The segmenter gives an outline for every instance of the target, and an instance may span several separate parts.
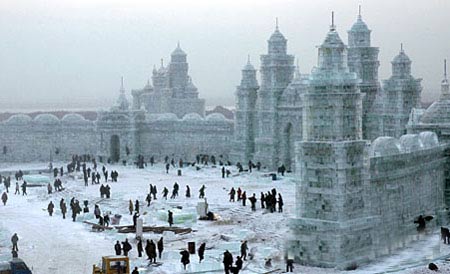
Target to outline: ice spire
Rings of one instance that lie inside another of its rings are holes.
[[[120,110],[124,111],[128,110],[129,106],[129,103],[127,99],[125,93],[124,82],[124,78],[122,75],[121,80],[120,93],[118,98],[117,101],[117,105],[119,109]]]
[[[330,30],[331,31],[335,31],[336,29],[336,27],[334,21],[334,11],[332,11],[331,21]]]
[[[295,77],[294,75],[295,79],[299,79],[301,75],[300,73],[299,66],[299,59],[297,58],[296,62]]]
[[[121,84],[120,91],[121,93],[125,93],[124,84],[124,78],[122,75],[121,80]]]
[[[276,30],[278,31],[279,30],[279,26],[278,17],[276,17]]]
[[[247,61],[246,65],[244,66],[244,70],[250,70],[254,71],[255,69],[251,63],[250,58],[250,54],[248,54]]]
[[[161,68],[164,68],[164,62],[162,57],[161,60]]]
[[[449,84],[447,74],[447,61],[448,60],[444,59],[444,78],[441,83],[441,96],[446,99],[450,99]]]

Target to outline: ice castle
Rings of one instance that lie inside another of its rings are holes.
[[[441,97],[426,110],[421,108],[421,80],[411,75],[411,62],[402,45],[399,53],[392,61],[392,76],[380,83],[378,76],[378,48],[371,45],[371,32],[359,13],[356,21],[348,32],[348,46],[341,40],[333,20],[323,42],[318,48],[318,62],[310,74],[301,74],[294,64],[294,56],[288,53],[287,40],[277,24],[268,41],[268,52],[260,56],[259,83],[257,71],[249,59],[242,70],[242,79],[236,90],[236,108],[234,120],[226,119],[223,115],[216,113],[205,116],[205,104],[188,73],[187,55],[178,44],[168,65],[153,70],[151,80],[143,88],[132,91],[132,103],[128,101],[122,80],[118,101],[110,110],[99,111],[95,122],[76,114],[69,114],[60,119],[50,114],[41,114],[34,118],[24,114],[15,115],[0,123],[0,143],[2,147],[1,161],[32,161],[67,160],[73,154],[92,154],[116,162],[125,160],[132,161],[138,156],[162,158],[166,155],[191,161],[198,154],[216,155],[235,163],[260,162],[267,172],[284,165],[295,173],[297,202],[295,217],[289,222],[292,232],[286,243],[286,252],[300,263],[320,266],[345,268],[364,263],[392,252],[420,238],[414,222],[419,215],[435,217],[427,225],[430,229],[447,222],[447,208],[450,204],[450,93],[446,70],[444,74]]]

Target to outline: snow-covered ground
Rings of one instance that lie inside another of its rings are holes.
[[[13,233],[17,233],[19,237],[19,255],[33,270],[37,274],[79,274],[92,273],[92,264],[100,264],[101,256],[114,254],[114,243],[128,238],[132,243],[133,249],[130,254],[132,268],[139,267],[140,273],[222,273],[221,254],[228,249],[236,258],[242,240],[247,240],[255,259],[245,262],[242,274],[257,273],[265,273],[271,270],[284,269],[283,250],[284,238],[289,232],[287,225],[288,219],[293,216],[295,205],[295,185],[291,174],[274,182],[262,172],[245,173],[222,180],[220,168],[206,167],[197,170],[192,167],[184,167],[182,177],[177,176],[175,168],[166,174],[162,164],[144,169],[111,165],[107,165],[108,170],[116,170],[120,173],[118,183],[107,182],[111,187],[111,199],[101,199],[99,193],[99,185],[90,185],[86,188],[82,179],[71,179],[66,176],[62,178],[65,190],[48,195],[45,187],[28,189],[28,196],[14,195],[14,179],[10,191],[7,206],[0,206],[0,260],[8,260],[10,256],[10,238]],[[93,206],[96,202],[103,212],[122,215],[121,225],[132,224],[132,218],[128,211],[129,200],[139,199],[144,225],[167,225],[165,218],[157,218],[171,208],[182,206],[181,212],[188,214],[193,213],[198,202],[198,190],[202,185],[206,185],[206,196],[210,211],[219,214],[222,220],[215,222],[192,220],[175,226],[192,228],[194,232],[183,235],[145,233],[144,238],[156,241],[163,235],[165,240],[165,250],[159,267],[149,267],[146,260],[138,257],[134,238],[135,234],[120,234],[115,231],[95,232],[83,220],[97,222],[92,214]],[[444,260],[450,253],[450,248],[440,242],[437,231],[391,256],[383,258],[371,264],[348,273],[429,273],[425,266],[434,260],[441,269],[441,273],[450,273],[450,266],[445,264]],[[282,194],[285,204],[283,213],[268,213],[260,208],[259,197],[261,192],[267,192],[273,188]],[[70,209],[64,221],[59,210],[59,201],[63,197],[68,205],[73,196],[81,203],[88,199],[90,206],[90,214],[80,215],[75,223],[70,218]],[[196,249],[202,242],[206,243],[205,261],[199,264],[197,255],[191,255],[191,263],[186,272],[182,269],[179,252],[191,241],[196,243]],[[246,208],[237,202],[233,203],[228,201],[228,193],[231,187],[240,187],[247,192],[247,198],[255,193],[258,200],[256,212],[252,212],[248,200]],[[0,165],[0,173],[10,170],[43,169],[48,164],[9,165],[5,164]],[[295,265],[294,273],[343,273],[332,269],[324,269]],[[171,193],[175,181],[180,185],[180,197],[166,200],[161,199],[163,187],[167,187]],[[152,202],[151,207],[146,206],[145,197],[149,190],[149,183],[158,187],[158,199]],[[56,211],[53,217],[49,217],[46,208],[50,201],[54,202]],[[264,268],[265,258],[272,258],[273,268]],[[185,198],[185,185],[190,185],[192,198]],[[54,164],[57,168],[64,164]]]

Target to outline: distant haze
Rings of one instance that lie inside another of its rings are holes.
[[[443,59],[450,57],[450,0],[367,0],[363,1],[345,0],[273,0],[198,0],[161,1],[143,0],[1,0],[0,5],[0,100],[2,110],[59,109],[94,109],[108,107],[117,99],[121,76],[125,76],[125,87],[131,100],[130,90],[142,88],[151,76],[153,65],[159,66],[161,57],[167,62],[178,40],[188,56],[189,72],[202,98],[206,98],[207,106],[218,105],[234,106],[234,91],[240,80],[241,70],[249,53],[256,68],[260,67],[259,56],[267,51],[267,40],[274,30],[275,18],[279,18],[280,30],[288,40],[288,52],[298,57],[301,73],[309,73],[317,60],[316,46],[322,42],[328,30],[331,11],[335,11],[336,24],[341,37],[346,43],[347,31],[356,20],[358,5],[362,5],[363,19],[372,31],[372,45],[380,47],[380,80],[388,78],[391,72],[390,60],[398,53],[401,42],[412,61],[412,70],[415,77],[423,78],[422,101],[431,101],[438,97],[443,71]]]

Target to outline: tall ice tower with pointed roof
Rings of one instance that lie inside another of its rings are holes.
[[[250,57],[248,57],[247,63],[242,70],[242,77],[241,82],[236,91],[235,133],[232,158],[239,159],[242,161],[247,161],[253,159],[255,148],[255,137],[254,135],[257,123],[256,118],[256,109],[257,91],[259,87],[256,76],[256,70],[250,62]]]
[[[283,92],[293,79],[295,66],[294,65],[294,56],[287,54],[287,40],[280,31],[278,25],[278,19],[275,30],[268,41],[268,53],[261,56],[261,66],[260,70],[261,76],[261,87],[259,91],[257,104],[258,116],[258,123],[256,133],[257,136],[255,141],[256,151],[254,161],[259,162],[273,170],[279,163],[279,149],[277,142],[279,132],[276,126],[279,121],[276,109],[280,98]]]
[[[347,49],[338,34],[333,20],[324,42],[318,48],[318,65],[311,71],[309,88],[304,95],[303,122],[303,141],[297,143],[296,160],[296,172],[299,178],[296,188],[296,216],[291,223],[294,238],[288,244],[289,256],[294,257],[297,261],[317,266],[345,268],[355,263],[369,260],[372,248],[371,223],[369,216],[366,188],[368,184],[368,160],[367,143],[362,138],[362,95],[359,88],[360,80],[354,72],[350,72],[347,63]]]
[[[360,6],[357,20],[348,32],[348,62],[349,70],[356,73],[361,80],[360,89],[364,96],[363,99],[363,106],[362,127],[363,139],[372,140],[379,136],[379,133],[376,121],[371,115],[376,97],[380,89],[378,77],[379,59],[378,61],[379,48],[371,46],[371,31],[362,19],[361,10]]]
[[[382,131],[382,135],[394,137],[398,138],[399,137],[407,132],[407,125],[412,108],[421,108],[421,95],[422,87],[420,78],[414,78],[411,74],[411,60],[406,54],[403,48],[403,45],[401,45],[399,54],[392,60],[392,76],[388,79],[383,81],[383,88],[380,103],[378,107],[378,112],[382,114],[380,123]]]

